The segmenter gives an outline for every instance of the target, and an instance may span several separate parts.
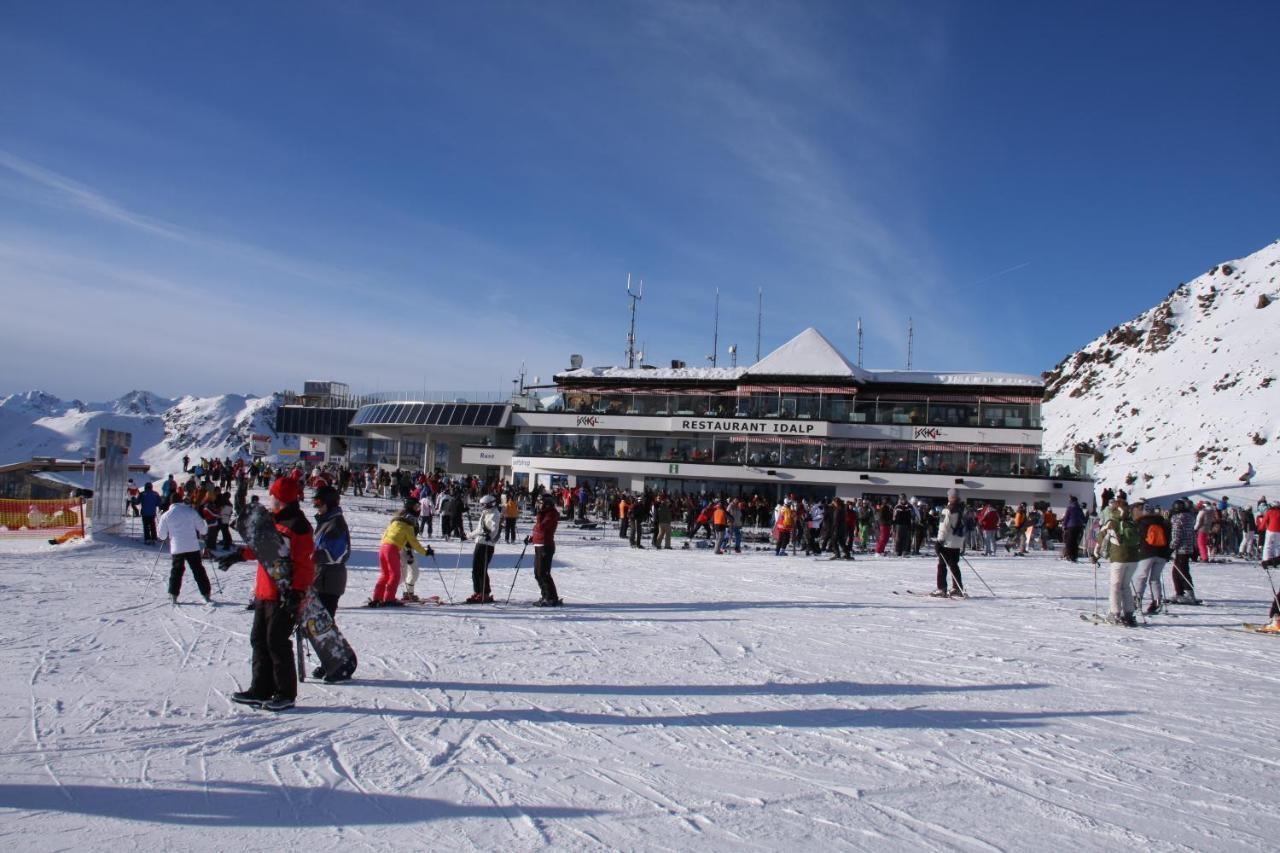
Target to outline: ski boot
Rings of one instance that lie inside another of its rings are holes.
[[[278,694],[261,703],[260,707],[265,710],[278,712],[295,707],[295,700]]]
[[[953,598],[968,598],[967,594],[961,587],[953,587],[950,591],[949,596]]]
[[[928,594],[931,597],[944,598],[948,598],[948,592],[944,589],[937,589]]]
[[[235,703],[257,708],[261,708],[263,704],[270,697],[266,697],[247,691],[235,692],[230,698]]]
[[[383,603],[379,600],[371,598],[364,603],[364,607],[369,608],[377,608],[383,606]]]
[[[423,600],[411,591],[405,591],[402,595],[400,600],[405,603],[419,603]]]
[[[178,602],[177,595],[170,594],[169,598],[172,606],[177,606]]]

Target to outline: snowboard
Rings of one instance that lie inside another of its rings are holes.
[[[325,672],[324,679],[328,681],[347,680],[355,672],[358,662],[356,654],[314,592],[309,588],[304,594],[296,619],[300,632],[305,633]],[[283,598],[291,589],[292,564],[287,553],[287,542],[276,529],[274,520],[267,509],[259,505],[242,518],[239,532],[257,557]],[[301,643],[297,649],[299,680],[305,680],[306,675]]]

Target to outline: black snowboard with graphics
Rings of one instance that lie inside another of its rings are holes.
[[[312,589],[308,588],[305,592],[297,618],[299,627],[306,635],[320,661],[326,682],[349,679],[355,671],[358,663],[356,654]],[[239,532],[266,570],[284,599],[291,588],[292,564],[287,553],[288,543],[276,528],[274,520],[265,507],[257,506],[241,519]],[[299,665],[299,679],[305,679],[304,666]]]

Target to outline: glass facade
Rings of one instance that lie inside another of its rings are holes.
[[[600,393],[589,391],[564,390],[565,412],[582,414],[670,416],[686,415],[759,419],[820,420],[832,422],[928,426],[1014,428],[1040,428],[1040,403],[1034,401],[1008,402],[1002,397],[1000,402],[976,396],[970,399],[950,397],[909,399],[890,396],[855,395],[851,389],[848,393],[804,393],[797,391],[695,393],[691,392]]]
[[[519,456],[630,460],[656,462],[926,474],[1084,479],[1091,473],[1078,467],[1076,457],[1046,457],[1032,447],[960,445],[841,439],[787,439],[746,437],[738,435],[573,434],[525,433],[516,436],[515,454]]]

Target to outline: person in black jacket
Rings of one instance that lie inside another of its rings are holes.
[[[313,588],[316,595],[331,617],[335,615],[339,600],[345,590],[347,579],[346,564],[350,554],[351,539],[348,527],[339,504],[340,498],[336,489],[328,484],[317,488],[313,500],[313,506],[316,510],[315,547],[314,557],[316,572]]]
[[[1162,576],[1163,570],[1172,555],[1172,534],[1170,522],[1158,511],[1147,511],[1142,501],[1135,501],[1131,511],[1135,518],[1139,537],[1138,566],[1134,581],[1134,595],[1139,604],[1149,587],[1152,598],[1145,611],[1148,616],[1159,612],[1164,603]]]
[[[893,511],[892,518],[895,531],[895,555],[901,557],[906,556],[910,550],[912,526],[915,520],[915,514],[905,495],[901,495],[898,503]]]

